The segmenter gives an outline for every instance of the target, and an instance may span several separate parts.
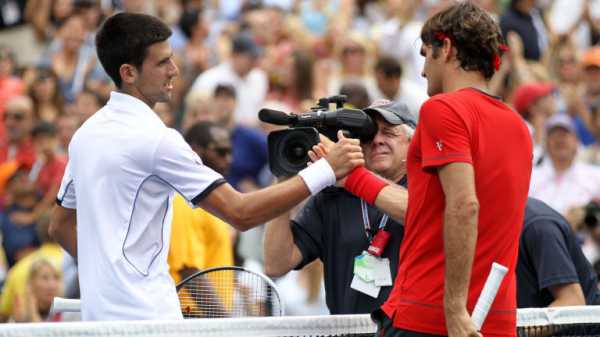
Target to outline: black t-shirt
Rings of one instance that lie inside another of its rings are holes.
[[[381,288],[377,299],[371,297],[355,290],[350,287],[353,276],[354,257],[359,255],[368,248],[369,244],[362,218],[361,204],[360,199],[341,188],[332,187],[324,190],[309,200],[292,223],[292,230],[295,243],[303,255],[303,261],[295,268],[299,269],[316,259],[321,259],[324,265],[324,277],[326,293],[326,301],[331,314],[344,314],[369,313],[380,307],[387,298],[391,290],[391,286]],[[390,218],[386,228],[392,234],[382,256],[389,259],[393,281],[396,277],[399,251],[404,232],[403,225]],[[368,213],[371,226],[370,237],[376,231],[383,213],[373,206],[368,205]]]
[[[523,42],[523,47],[524,57],[528,60],[539,61],[542,53],[540,49],[539,38],[539,33],[536,28],[533,21],[533,17],[530,15],[523,14],[509,7],[500,19],[500,25],[503,36],[506,39],[509,32],[514,31],[519,35]]]
[[[517,267],[517,302],[519,308],[532,307],[547,307],[554,299],[548,288],[553,285],[578,282],[581,286],[588,305],[595,305],[600,304],[600,292],[597,287],[597,281],[596,276],[591,266],[581,251],[571,227],[561,215],[543,202],[530,198],[527,204],[523,229],[520,241],[519,255]]]

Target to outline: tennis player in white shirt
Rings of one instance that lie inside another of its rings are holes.
[[[246,230],[273,218],[343,177],[356,166],[364,163],[359,141],[342,137],[327,156],[300,172],[298,176],[271,187],[247,194],[239,193],[223,180],[222,176],[206,167],[177,131],[166,127],[152,109],[157,102],[168,102],[172,96],[173,80],[178,74],[169,42],[170,28],[156,18],[144,14],[120,13],[107,19],[97,34],[96,43],[99,61],[118,87],[106,105],[84,123],[73,137],[69,147],[69,160],[53,212],[50,233],[78,261],[81,293],[82,319],[89,320],[182,319],[174,283],[168,273],[167,256],[170,235],[171,199],[175,191],[185,197],[190,204],[203,207],[239,229]]]

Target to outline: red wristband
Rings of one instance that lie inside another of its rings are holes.
[[[364,200],[368,203],[374,205],[376,198],[379,193],[388,183],[374,174],[372,173],[363,166],[358,166],[348,176],[344,185],[346,190]]]

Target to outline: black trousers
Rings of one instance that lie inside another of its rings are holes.
[[[374,337],[440,337],[440,335],[435,335],[416,332],[393,327],[393,323],[381,309],[378,309],[371,314],[372,319],[377,325],[377,331]]]

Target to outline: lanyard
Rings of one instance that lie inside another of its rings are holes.
[[[363,200],[361,198],[361,207],[363,222],[367,239],[371,240],[369,233],[371,226],[368,214],[367,203]],[[380,220],[378,228],[380,229],[384,229],[390,217],[386,214],[384,214]]]

